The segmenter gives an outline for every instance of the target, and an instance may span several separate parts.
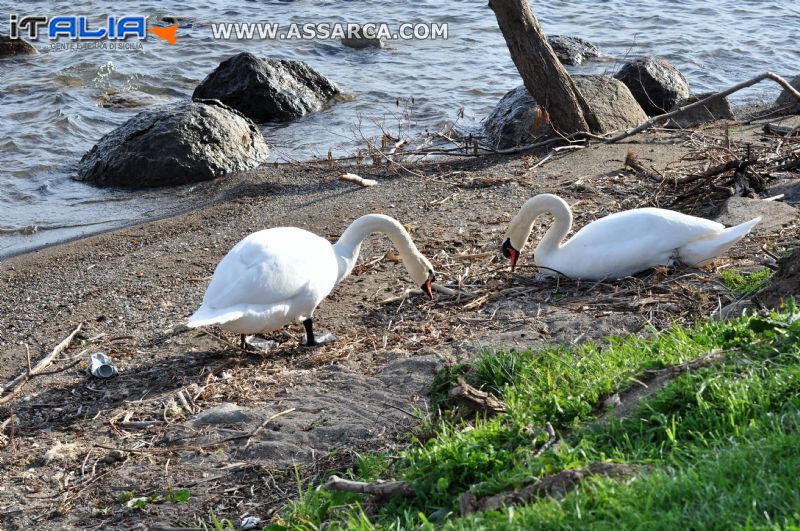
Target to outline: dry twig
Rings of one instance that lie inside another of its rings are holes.
[[[357,184],[363,187],[370,187],[376,185],[378,181],[370,179],[366,179],[356,174],[350,173],[345,173],[341,175],[337,178],[341,181],[349,182]]]
[[[32,378],[44,374],[44,370],[53,360],[57,356],[69,346],[77,333],[81,330],[83,324],[80,324],[45,357],[41,360],[32,368],[29,366],[26,372],[18,376],[13,380],[4,388],[0,388],[0,393],[8,391],[8,394],[4,397],[0,398],[0,405],[11,401],[22,387]]]
[[[713,94],[694,103],[682,106],[674,110],[651,118],[637,127],[631,128],[617,135],[606,140],[607,143],[613,143],[648,129],[668,119],[686,111],[704,106],[713,100],[727,96],[733,93],[758,83],[766,79],[770,79],[778,83],[788,92],[800,102],[800,93],[796,90],[783,78],[771,72],[765,72],[749,80],[735,85],[726,90]]]

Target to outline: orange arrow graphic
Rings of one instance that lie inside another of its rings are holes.
[[[150,26],[149,31],[158,37],[172,44],[176,44],[176,31],[179,25],[173,25],[169,26],[162,27],[156,26]]]

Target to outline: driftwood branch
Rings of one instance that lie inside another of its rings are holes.
[[[323,486],[327,489],[337,491],[366,494],[382,498],[388,498],[396,496],[410,496],[414,494],[414,490],[406,483],[401,481],[381,481],[374,483],[370,483],[355,481],[345,480],[333,474]]]
[[[782,135],[788,137],[800,134],[800,126],[788,126],[777,124],[772,123],[768,123],[763,127],[764,132],[769,133]]]
[[[688,110],[704,106],[711,101],[723,97],[727,96],[742,89],[749,87],[766,79],[770,79],[778,83],[790,94],[800,102],[800,93],[795,89],[783,78],[771,72],[765,72],[755,77],[733,86],[723,91],[711,95],[696,102],[678,108],[672,111],[651,118],[639,126],[629,129],[607,140],[606,143],[613,143],[648,129],[651,127]]]
[[[46,374],[44,370],[55,358],[69,346],[77,333],[81,330],[83,324],[79,324],[76,328],[47,355],[34,366],[28,367],[26,371],[15,378],[6,386],[0,389],[0,393],[9,392],[5,397],[0,398],[0,405],[8,402],[12,400],[23,386],[32,378]]]
[[[463,378],[459,378],[456,385],[448,392],[448,397],[455,400],[459,404],[458,418],[467,418],[472,417],[477,413],[485,413],[490,416],[506,411],[506,406],[502,401],[490,393],[485,392],[477,389],[468,384]]]
[[[354,183],[359,185],[363,187],[370,187],[376,185],[378,182],[375,180],[370,179],[366,179],[356,174],[350,173],[345,173],[341,175],[337,178],[341,181]]]
[[[566,470],[543,478],[518,490],[507,491],[479,499],[474,493],[467,491],[460,496],[459,503],[462,516],[472,512],[497,510],[505,506],[527,503],[536,498],[546,497],[559,498],[576,489],[583,480],[592,477],[607,477],[620,481],[635,475],[637,469],[633,466],[616,463],[604,463],[598,462],[590,464],[588,467]]]

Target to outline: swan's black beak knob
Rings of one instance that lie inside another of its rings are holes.
[[[432,300],[433,298],[432,283],[435,279],[435,275],[431,272],[428,276],[427,280],[421,287],[422,290],[428,298]]]
[[[508,237],[503,244],[501,248],[502,253],[504,257],[509,258],[511,263],[511,271],[514,272],[519,254],[519,253],[512,245]]]

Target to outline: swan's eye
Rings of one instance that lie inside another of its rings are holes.
[[[434,270],[429,270],[428,273],[428,277],[431,282],[433,282],[436,280],[435,273],[432,271]]]

